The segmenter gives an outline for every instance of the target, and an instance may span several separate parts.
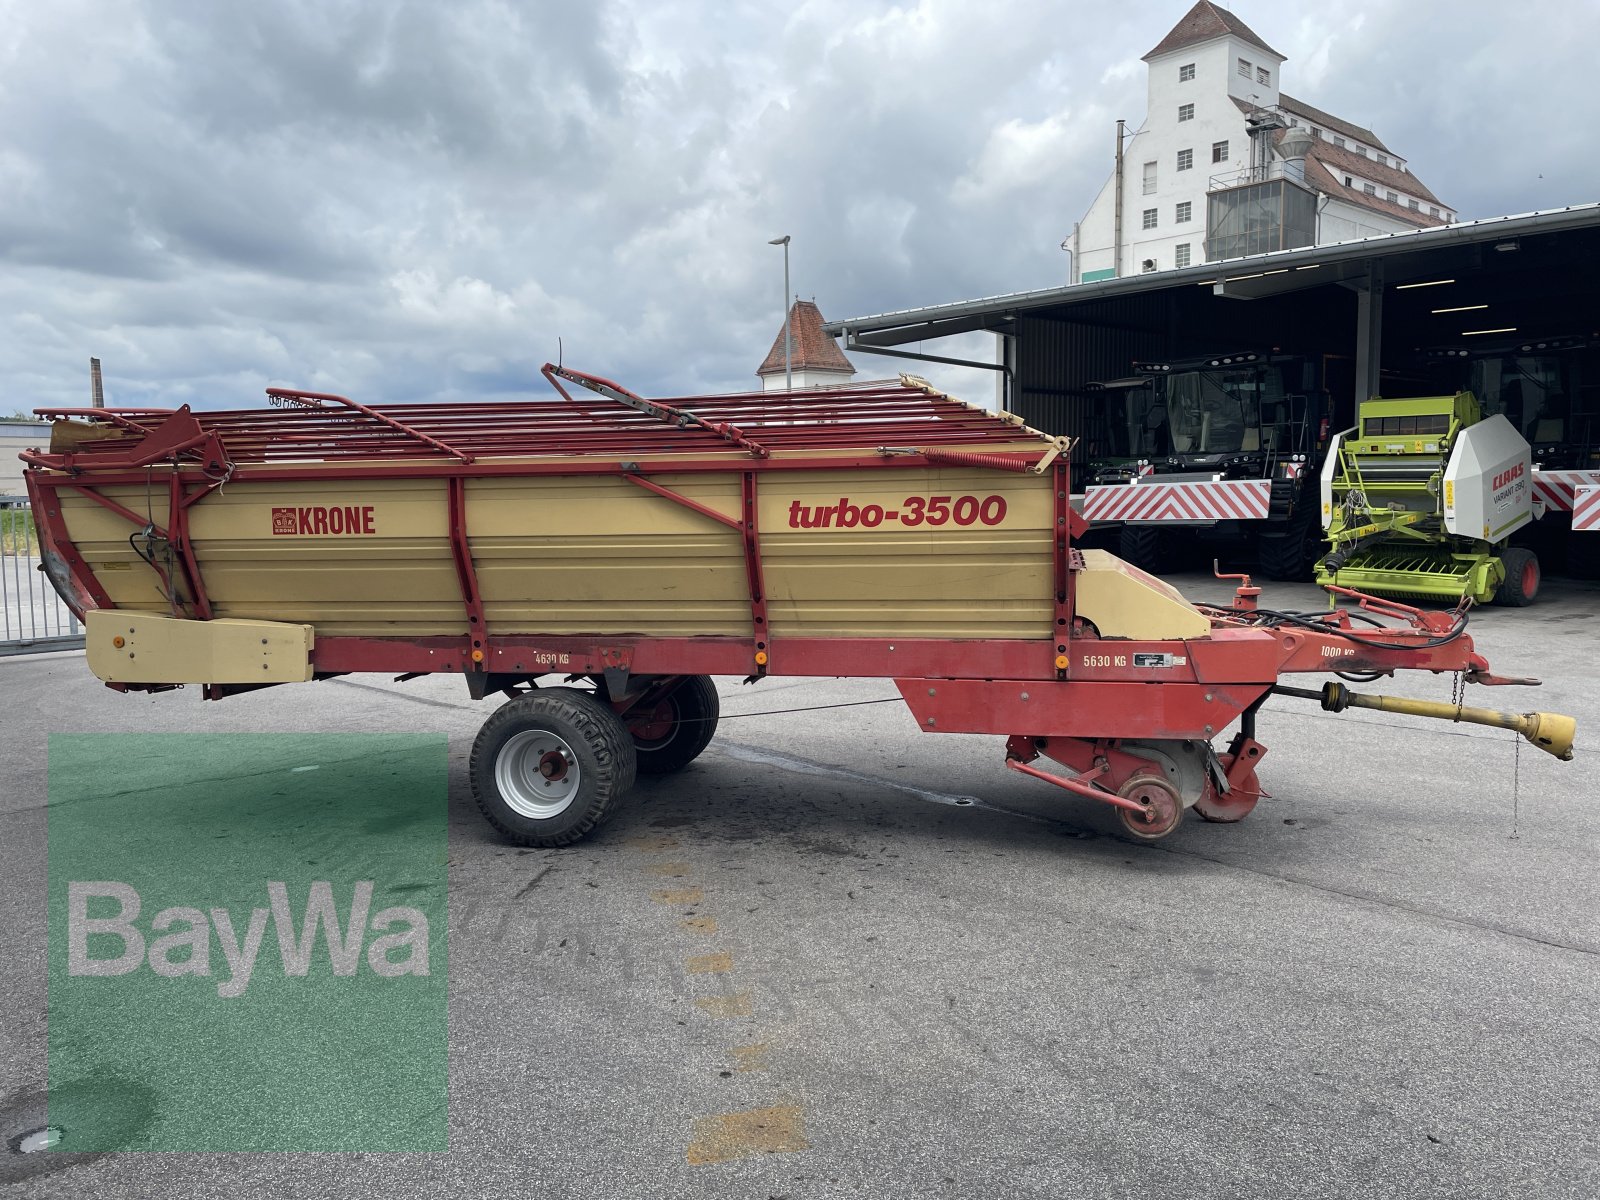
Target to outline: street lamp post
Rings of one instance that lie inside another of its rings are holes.
[[[789,298],[790,284],[789,251],[790,235],[784,235],[779,238],[769,240],[769,245],[782,245],[784,254],[784,323],[785,345],[785,371],[786,391],[792,391],[792,348],[791,307]]]

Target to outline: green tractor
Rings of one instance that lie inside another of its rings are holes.
[[[1335,437],[1323,466],[1321,481],[1322,520],[1330,547],[1317,568],[1317,582],[1381,594],[1523,606],[1532,602],[1540,587],[1540,565],[1532,550],[1508,544],[1511,536],[1534,519],[1530,446],[1504,415],[1485,416],[1471,392],[1447,396],[1399,399],[1372,398],[1360,404],[1357,427]]]

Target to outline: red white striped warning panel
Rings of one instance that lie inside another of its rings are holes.
[[[1582,470],[1535,470],[1533,474],[1534,500],[1543,507],[1545,511],[1556,512],[1573,511],[1576,489],[1585,486],[1600,485],[1600,471]]]
[[[1130,522],[1145,523],[1215,521],[1228,519],[1265,520],[1270,512],[1271,480],[1162,481],[1148,477],[1135,483],[1095,486],[1087,489],[1083,514],[1091,522]]]
[[[1575,487],[1572,526],[1573,530],[1600,533],[1600,484],[1583,484]]]

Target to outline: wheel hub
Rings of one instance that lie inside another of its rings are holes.
[[[671,738],[678,723],[678,715],[675,704],[669,697],[629,722],[629,730],[637,744],[651,745],[665,742]]]
[[[524,730],[508,738],[495,760],[496,785],[502,798],[518,814],[533,819],[549,819],[565,811],[578,795],[582,774],[572,747],[558,735],[546,730]]]
[[[1133,835],[1143,840],[1156,840],[1169,834],[1179,824],[1185,808],[1175,788],[1161,774],[1141,771],[1126,781],[1118,791],[1120,796],[1138,805],[1138,811],[1119,806],[1118,813],[1125,828]]]

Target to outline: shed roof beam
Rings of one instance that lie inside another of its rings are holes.
[[[906,359],[996,371],[1006,372],[1010,369],[1004,363],[988,362],[891,349],[859,343],[853,336],[847,341],[846,350],[863,352]]]

